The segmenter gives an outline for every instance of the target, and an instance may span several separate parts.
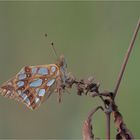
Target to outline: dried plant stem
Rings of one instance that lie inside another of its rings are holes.
[[[134,33],[132,37],[132,39],[130,43],[130,45],[126,53],[123,63],[121,67],[120,72],[118,76],[118,78],[115,86],[114,93],[114,99],[116,97],[117,93],[118,90],[121,82],[122,78],[123,75],[128,61],[130,54],[131,53],[134,46],[135,41],[140,27],[140,18],[139,20],[136,27],[134,31]]]
[[[109,140],[110,140],[110,113],[107,113],[106,111],[106,139]]]
[[[95,113],[96,112],[100,109],[103,111],[104,110],[102,106],[99,106],[95,108],[89,113],[87,118],[84,123],[83,128],[83,140],[94,140],[94,135],[92,131],[93,128],[91,123],[92,119],[92,118]]]
[[[94,114],[96,114],[94,113],[100,109],[103,111],[104,110],[102,106],[99,106],[95,108],[89,113],[87,118],[89,118],[86,120],[90,121],[93,115]]]
[[[117,92],[119,88],[123,75],[127,64],[128,60],[133,48],[134,48],[134,45],[136,38],[137,37],[140,26],[140,18],[139,20],[133,34],[132,39],[129,46],[125,56],[124,59],[124,60],[121,67],[120,72],[118,76],[118,78],[115,86],[114,93],[114,100],[117,94]],[[110,113],[106,113],[106,123],[107,121],[106,128],[107,126],[106,131],[106,139],[109,140],[110,140]]]

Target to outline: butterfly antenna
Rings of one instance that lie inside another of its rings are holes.
[[[55,43],[51,42],[51,46],[56,57],[57,59],[58,57],[57,52],[54,46],[54,44]]]
[[[54,44],[55,43],[51,42],[51,47],[53,51],[55,56],[56,56],[57,59],[58,57],[57,52],[54,46]],[[49,36],[47,35],[49,34],[45,33],[45,37]]]

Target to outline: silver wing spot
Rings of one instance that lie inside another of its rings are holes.
[[[55,82],[55,79],[52,79],[47,82],[47,86],[51,87],[50,86]]]
[[[51,67],[51,71],[53,74],[56,70],[56,67],[54,66]]]
[[[42,75],[44,75],[48,74],[48,69],[46,68],[39,68],[38,73]]]
[[[24,99],[22,100],[27,100],[25,99],[29,97],[25,94],[23,93],[22,93],[19,95]]]
[[[34,81],[30,83],[30,87],[37,87],[41,85],[42,83],[42,79],[35,79]]]
[[[29,105],[31,104],[29,98],[28,100],[28,96],[24,101]]]
[[[17,84],[18,87],[20,87],[24,86],[24,82],[22,81],[18,81]]]
[[[32,72],[34,75],[37,71],[37,68],[35,67],[32,68]]]
[[[5,96],[7,97],[11,96],[11,93],[13,93],[9,90],[7,91]]]
[[[16,92],[20,95],[21,94],[21,90],[19,90]]]
[[[26,78],[26,74],[19,74],[18,77],[19,80],[22,80]]]
[[[39,97],[40,96],[44,96],[46,91],[44,90],[46,89],[40,89],[38,92]]]
[[[35,99],[35,103],[37,104],[41,101],[40,100],[37,96]]]

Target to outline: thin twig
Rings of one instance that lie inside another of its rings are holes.
[[[109,140],[110,140],[110,114],[112,113],[107,113],[106,111],[105,115],[106,113],[106,139]]]
[[[121,67],[120,72],[118,76],[118,78],[115,86],[114,93],[114,99],[117,94],[117,92],[119,88],[123,75],[128,61],[130,54],[131,53],[134,46],[135,41],[140,27],[140,18],[139,20],[133,34],[132,39],[130,43],[129,47],[126,53],[123,63]]]

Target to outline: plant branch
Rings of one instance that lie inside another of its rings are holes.
[[[140,27],[140,18],[139,20],[133,34],[132,39],[129,46],[124,59],[123,63],[121,67],[120,72],[118,76],[118,78],[115,86],[114,93],[114,99],[117,94],[117,92],[119,88],[123,75],[128,61],[130,54],[131,53],[134,46],[135,41]]]

